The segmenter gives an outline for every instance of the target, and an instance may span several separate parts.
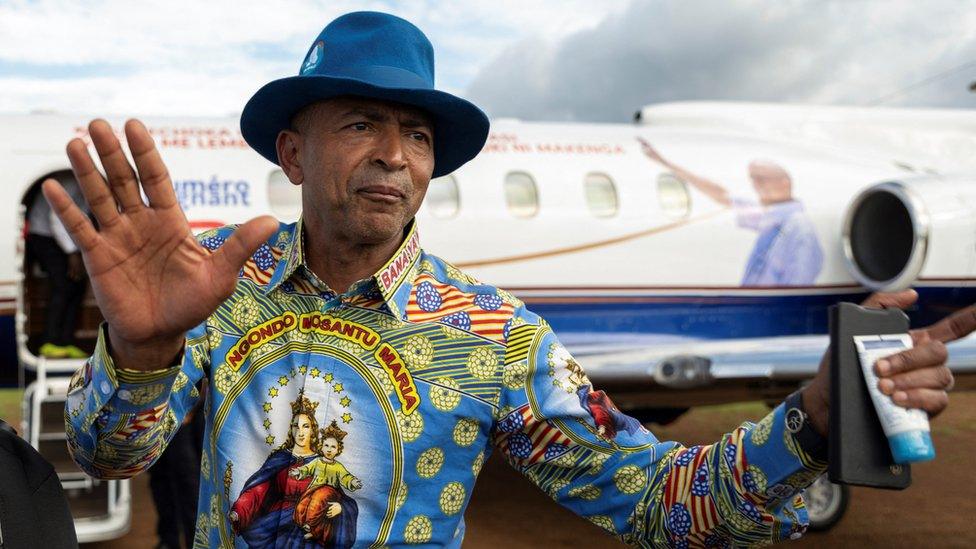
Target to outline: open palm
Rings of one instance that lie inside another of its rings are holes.
[[[108,182],[97,169],[83,141],[74,138],[67,146],[68,157],[84,195],[98,224],[98,230],[55,180],[46,180],[43,186],[44,194],[80,249],[92,284],[96,300],[109,326],[112,347],[122,353],[181,344],[184,333],[207,318],[234,290],[239,269],[256,248],[276,230],[277,222],[269,216],[256,218],[238,228],[218,251],[211,253],[197,243],[177,199],[166,168],[145,126],[134,119],[125,124],[125,133],[136,168],[132,168],[109,124],[102,120],[94,120],[89,127],[89,133],[107,177]],[[139,185],[149,202],[143,201]]]

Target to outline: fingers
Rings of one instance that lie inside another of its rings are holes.
[[[929,338],[944,342],[950,342],[966,336],[976,329],[976,306],[970,306],[952,314],[947,317],[923,330]]]
[[[101,227],[110,227],[116,224],[120,219],[116,202],[102,176],[97,169],[84,142],[79,139],[73,139],[67,145],[66,152],[77,180],[84,196]]]
[[[52,179],[46,179],[42,185],[42,192],[56,214],[59,218],[77,246],[84,252],[91,250],[97,243],[99,237],[90,220],[78,207],[59,183]]]
[[[883,394],[892,395],[900,391],[907,391],[918,388],[935,389],[946,391],[951,390],[954,384],[954,377],[949,368],[945,366],[913,370],[893,376],[880,379],[878,386]]]
[[[917,291],[911,289],[907,289],[899,292],[885,293],[872,293],[862,304],[863,307],[872,308],[894,308],[903,309],[914,304],[918,297]]]
[[[939,414],[948,404],[948,396],[946,392],[954,386],[954,378],[951,371],[944,365],[948,355],[944,342],[936,340],[930,340],[914,348],[877,361],[876,369],[881,378],[878,383],[878,387],[881,392],[891,396],[894,402],[900,406],[923,409],[932,416]]]
[[[139,120],[131,119],[126,122],[125,131],[130,150],[136,165],[142,185],[152,207],[157,208],[169,208],[178,204],[176,196],[166,167],[162,160],[151,136],[145,126]]]
[[[115,198],[123,212],[130,213],[144,207],[140,193],[136,175],[128,161],[123,150],[110,125],[105,120],[95,119],[89,125],[89,134],[95,147],[107,176],[109,185]]]
[[[278,223],[272,216],[263,216],[251,220],[237,228],[232,235],[212,256],[212,260],[217,268],[219,276],[228,279],[236,275],[245,262],[261,244],[268,240],[278,227]]]
[[[935,417],[945,409],[948,405],[948,394],[943,390],[921,388],[905,391],[897,391],[892,398],[897,405],[911,409],[921,409],[926,411],[931,417]]]
[[[888,357],[878,360],[875,369],[879,376],[890,377],[913,370],[943,365],[949,356],[945,344],[937,340],[932,340],[922,344]]]

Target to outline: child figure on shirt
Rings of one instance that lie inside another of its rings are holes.
[[[296,479],[312,478],[311,482],[300,498],[294,513],[294,520],[306,531],[305,538],[318,540],[327,545],[333,536],[333,519],[344,512],[343,502],[352,500],[342,490],[356,491],[363,487],[361,481],[353,475],[339,462],[334,459],[342,453],[344,437],[349,434],[338,427],[337,423],[334,419],[329,426],[321,431],[322,447],[322,455],[304,465],[289,472],[289,476]]]

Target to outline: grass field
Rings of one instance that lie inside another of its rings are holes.
[[[23,395],[23,391],[19,389],[0,389],[0,419],[2,419],[19,431],[19,426],[21,414],[21,403]]]

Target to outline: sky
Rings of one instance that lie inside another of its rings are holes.
[[[438,87],[474,101],[491,116],[541,120],[625,122],[644,104],[681,100],[727,100],[920,107],[975,108],[976,96],[968,88],[976,79],[976,0],[878,1],[856,0],[582,0],[330,1],[289,0],[282,2],[223,1],[183,2],[0,0],[0,112],[46,111],[125,116],[169,115],[224,116],[237,114],[251,94],[267,81],[296,74],[308,47],[326,23],[342,13],[368,8],[404,16],[427,33],[435,48]]]

